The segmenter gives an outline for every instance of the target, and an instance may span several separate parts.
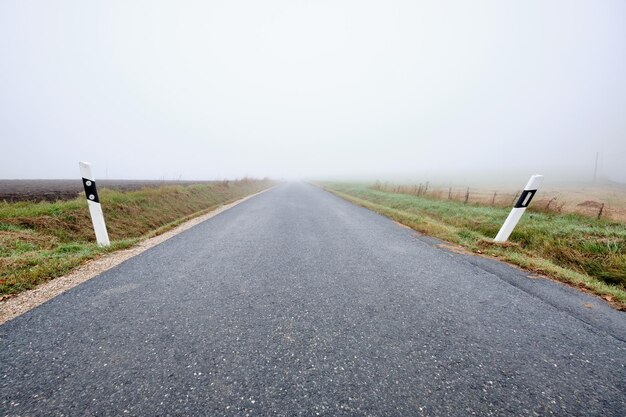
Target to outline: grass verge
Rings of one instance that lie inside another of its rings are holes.
[[[32,288],[41,283],[66,274],[82,264],[105,253],[127,248],[146,238],[160,234],[187,220],[269,187],[273,182],[244,179],[245,180],[183,186],[169,186],[126,192],[106,189],[98,190],[112,246],[101,248],[96,245],[86,200],[82,195],[73,200],[35,203],[29,202],[0,202],[0,295],[12,295]]]
[[[528,211],[522,219],[506,244],[497,244],[492,241],[509,212],[510,208],[492,207],[377,190],[365,184],[323,183],[325,189],[347,200],[382,214],[417,231],[464,247],[474,252],[492,256],[523,268],[561,281],[601,296],[619,309],[626,310],[626,224],[595,219],[575,214],[559,214]]]

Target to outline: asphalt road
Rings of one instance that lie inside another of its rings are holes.
[[[492,260],[454,253],[437,246],[440,242],[420,236],[380,216],[307,184],[286,184],[255,197],[139,255],[0,327],[0,412],[5,415],[389,415],[569,415],[626,416],[626,315],[608,308],[602,301],[546,279],[529,279],[525,273]]]

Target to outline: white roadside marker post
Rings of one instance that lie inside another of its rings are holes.
[[[494,240],[496,242],[506,242],[539,188],[543,182],[544,176],[542,175],[532,175],[516,203],[501,228]]]
[[[92,174],[91,168],[91,164],[86,162],[80,161],[79,165],[85,192],[88,202],[89,209],[96,237],[97,242],[99,246],[109,246],[110,244],[102,210],[97,191],[95,180]]]

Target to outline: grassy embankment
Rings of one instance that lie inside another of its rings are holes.
[[[164,232],[187,220],[215,209],[220,206],[262,190],[272,185],[270,181],[242,180],[185,186],[169,186],[126,192],[102,189],[99,193],[112,246],[103,249],[96,245],[86,200],[82,195],[73,200],[52,202],[18,202],[14,203],[0,202],[0,295],[14,294],[32,288],[38,284],[67,273],[87,260],[105,253],[129,247],[141,240]]]
[[[563,214],[535,211],[530,208],[522,219],[506,244],[496,244],[492,241],[511,208],[492,207],[391,192],[377,190],[370,186],[361,184],[323,183],[324,188],[350,201],[391,218],[421,233],[460,245],[472,251],[493,256],[526,269],[554,278],[602,296],[620,309],[626,309],[626,224],[596,219],[575,214]]]

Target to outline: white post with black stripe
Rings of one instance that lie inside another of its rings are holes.
[[[544,176],[542,175],[532,175],[519,198],[494,240],[496,242],[506,242],[528,206],[539,188],[543,182]]]
[[[109,246],[110,243],[101,206],[97,192],[96,183],[91,170],[91,163],[80,161],[79,165],[85,192],[88,202],[89,209],[96,237],[97,242],[99,246]]]

